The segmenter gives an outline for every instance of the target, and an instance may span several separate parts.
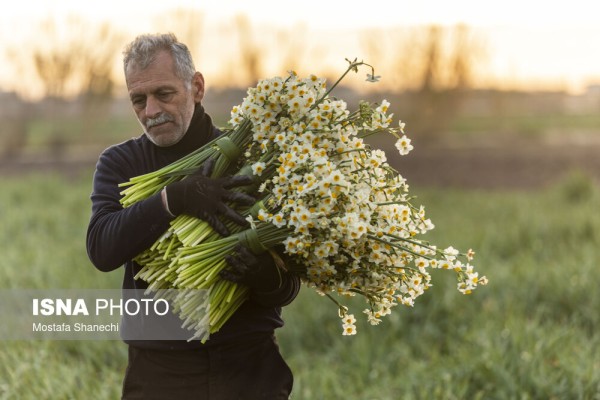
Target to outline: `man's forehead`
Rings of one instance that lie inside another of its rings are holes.
[[[126,76],[127,86],[130,91],[143,88],[148,89],[153,89],[161,87],[172,87],[182,84],[180,78],[176,75],[172,58],[167,52],[165,55],[160,54],[155,57],[149,65],[144,68],[137,64],[132,63],[127,67]]]

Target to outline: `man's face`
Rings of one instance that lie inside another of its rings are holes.
[[[164,147],[174,145],[182,139],[188,128],[193,115],[195,104],[201,101],[204,94],[204,81],[201,73],[196,73],[192,79],[189,87],[176,75],[173,59],[169,52],[163,51],[158,54],[153,62],[144,70],[133,64],[128,66],[126,73],[127,83],[131,103],[139,121],[149,139],[158,146]]]

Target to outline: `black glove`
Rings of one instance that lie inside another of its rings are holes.
[[[244,205],[253,205],[257,200],[248,194],[227,190],[233,188],[253,184],[253,177],[241,175],[221,178],[210,178],[215,163],[215,159],[209,159],[204,164],[200,172],[188,176],[182,180],[166,186],[167,206],[170,212],[175,215],[185,214],[194,216],[205,221],[218,233],[223,236],[228,236],[230,232],[219,218],[219,214],[242,226],[247,226],[248,222],[243,217],[228,206],[226,202],[232,202]]]
[[[235,254],[226,256],[225,259],[229,267],[220,271],[221,278],[233,282],[243,284],[255,290],[262,292],[267,292],[275,290],[281,286],[282,282],[281,274],[276,265],[271,255],[267,252],[258,256],[254,254],[245,246],[238,244],[235,249]]]

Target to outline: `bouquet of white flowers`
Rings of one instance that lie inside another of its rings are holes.
[[[453,270],[458,276],[458,290],[466,294],[488,280],[479,276],[470,263],[474,254],[472,249],[463,254],[451,247],[440,249],[420,237],[435,227],[426,217],[424,207],[413,205],[406,180],[387,163],[384,151],[370,148],[363,140],[368,135],[386,133],[396,136],[396,147],[403,156],[413,149],[411,142],[404,133],[404,123],[398,122],[394,128],[388,102],[384,100],[379,104],[360,103],[357,110],[349,111],[344,101],[330,96],[331,90],[349,73],[364,65],[372,70],[366,79],[375,82],[378,78],[370,65],[354,60],[336,83],[328,90],[324,80],[313,75],[302,79],[293,71],[286,77],[276,77],[260,81],[257,86],[249,89],[241,105],[233,107],[230,120],[231,128],[223,137],[210,143],[172,166],[148,176],[137,177],[125,194],[123,204],[130,204],[157,191],[169,180],[180,179],[210,157],[218,157],[219,175],[233,168],[235,173],[256,176],[256,194],[261,199],[254,207],[243,210],[252,226],[246,230],[230,225],[233,234],[222,239],[204,221],[182,215],[174,220],[169,230],[149,249],[136,259],[144,267],[137,277],[149,282],[150,290],[177,288],[192,289],[207,288],[211,294],[201,303],[178,299],[180,315],[199,338],[206,339],[210,333],[217,331],[248,296],[247,289],[219,278],[218,272],[227,266],[224,259],[240,241],[257,253],[282,244],[287,257],[297,266],[292,272],[299,275],[307,286],[335,301],[342,319],[344,335],[356,333],[355,318],[333,295],[365,297],[368,306],[365,312],[370,323],[375,325],[398,304],[410,306],[431,284],[430,269],[437,268]],[[206,314],[198,322],[198,309],[206,310]]]

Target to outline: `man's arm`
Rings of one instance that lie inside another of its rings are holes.
[[[266,307],[282,307],[288,305],[295,299],[299,292],[301,285],[300,279],[296,276],[286,271],[281,271],[281,286],[271,291],[265,292],[255,290],[251,292],[251,298],[258,303]]]
[[[87,232],[87,252],[92,263],[101,271],[112,271],[132,259],[146,249],[168,229],[169,223],[173,218],[168,212],[163,205],[160,192],[127,208],[123,208],[119,201],[121,197],[119,184],[131,178],[123,171],[131,167],[131,159],[114,148],[103,153],[98,162],[94,176],[92,196],[92,213]]]
[[[274,258],[278,258],[281,263],[285,263],[279,256],[270,252],[266,252],[259,255],[254,254],[246,247],[239,244],[233,254],[226,256],[225,259],[229,267],[220,272],[221,277],[230,281],[246,285],[250,288],[250,297],[259,304],[266,307],[282,307],[292,302],[300,291],[300,280],[297,275],[287,271],[284,266],[278,266]]]

